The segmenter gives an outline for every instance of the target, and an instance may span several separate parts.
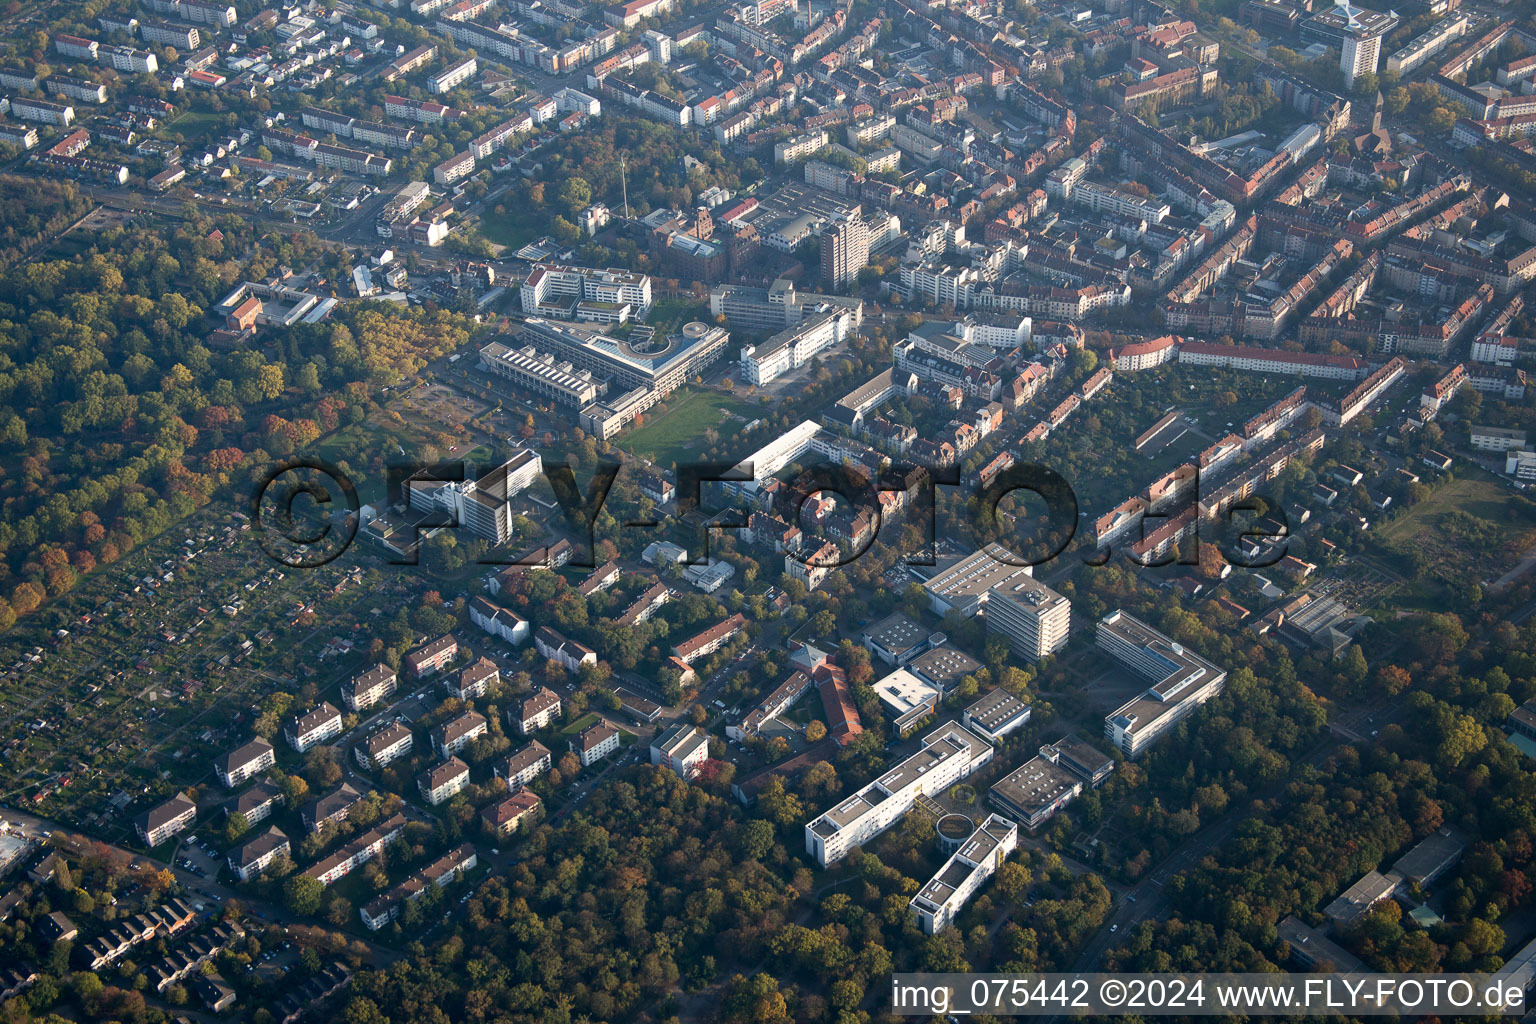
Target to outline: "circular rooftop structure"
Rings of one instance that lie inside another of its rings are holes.
[[[942,851],[946,854],[954,853],[975,830],[975,825],[971,818],[961,813],[950,813],[939,819],[935,826]]]

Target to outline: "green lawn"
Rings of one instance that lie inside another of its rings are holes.
[[[492,209],[482,215],[479,226],[481,234],[495,244],[503,245],[515,250],[537,239],[547,232],[546,218],[542,215],[534,213],[514,190],[505,194],[497,200]],[[502,208],[504,213],[497,215],[494,211],[496,207]]]
[[[761,411],[758,405],[748,400],[711,391],[690,391],[673,395],[667,402],[668,410],[659,414],[654,410],[646,415],[644,425],[617,440],[618,445],[633,454],[645,456],[663,468],[699,454],[711,446],[705,435],[707,430],[714,430],[721,436],[727,436],[758,417]]]
[[[570,723],[560,730],[558,735],[566,737],[572,737],[599,721],[599,715],[594,712],[589,712]]]

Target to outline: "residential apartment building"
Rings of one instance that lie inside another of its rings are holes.
[[[650,764],[668,768],[685,780],[695,776],[709,756],[707,735],[694,726],[679,722],[671,726],[659,734],[650,745]]]
[[[340,711],[328,702],[323,702],[319,706],[301,715],[294,716],[284,728],[285,737],[292,748],[301,754],[341,733],[343,724]]]
[[[472,174],[477,166],[474,151],[466,150],[444,160],[433,168],[433,178],[438,185],[448,185]]]
[[[470,620],[487,633],[514,647],[520,646],[530,638],[532,630],[529,622],[507,609],[495,604],[483,597],[477,596],[471,599],[469,610]]]
[[[530,735],[540,729],[546,728],[560,719],[562,712],[561,698],[552,690],[542,687],[522,701],[516,712],[515,724],[522,735]],[[509,710],[509,717],[514,713]]]
[[[418,775],[417,782],[420,793],[429,804],[436,806],[450,799],[469,785],[469,767],[455,756],[445,762],[422,772]]]
[[[134,821],[136,831],[141,841],[146,847],[154,848],[188,828],[194,823],[196,816],[196,806],[183,794],[179,794],[139,816]]]
[[[346,821],[351,809],[363,800],[363,796],[349,783],[343,782],[330,792],[307,802],[300,810],[301,821],[311,833],[318,833],[328,825],[338,825]]]
[[[821,279],[824,287],[842,288],[855,278],[868,262],[870,239],[868,227],[862,216],[856,211],[837,220],[821,233],[820,240]]]
[[[170,46],[185,52],[198,50],[201,39],[198,28],[151,20],[140,23],[140,36],[145,43],[161,46]]]
[[[468,711],[434,728],[431,733],[431,741],[433,748],[445,760],[450,758],[465,748],[477,738],[486,734],[488,727],[487,719],[476,711]]]
[[[548,748],[535,739],[496,764],[493,769],[494,776],[503,781],[509,791],[515,791],[530,784],[540,775],[549,771],[552,765],[552,753]]]
[[[558,663],[568,672],[573,674],[578,673],[582,665],[589,664],[595,665],[597,661],[596,652],[549,627],[540,627],[534,634],[535,647],[542,656]]]
[[[463,844],[414,874],[384,894],[373,900],[360,909],[361,920],[370,931],[376,931],[396,920],[405,904],[416,900],[432,889],[445,888],[478,866],[477,852],[472,844]]]
[[[67,127],[75,120],[75,112],[72,106],[35,98],[18,96],[11,99],[10,111],[16,118],[61,127]]]
[[[1211,698],[1221,693],[1227,673],[1120,609],[1106,615],[1097,626],[1097,645],[1122,665],[1153,684],[1105,718],[1105,737],[1128,758],[1135,758]]]
[[[236,796],[224,806],[228,815],[242,814],[249,826],[269,817],[275,807],[282,799],[281,792],[276,785],[266,779],[261,779]]]
[[[605,757],[617,751],[620,745],[620,735],[618,730],[603,720],[580,732],[569,744],[571,750],[575,752],[583,767],[588,767]]]
[[[253,839],[239,845],[228,854],[227,861],[230,868],[242,882],[248,882],[259,876],[273,860],[290,852],[289,836],[274,826],[270,826],[265,832]]]
[[[738,613],[673,647],[673,654],[682,661],[690,664],[697,659],[706,657],[723,647],[738,633],[746,627],[746,619]]]
[[[414,679],[422,679],[448,667],[458,655],[458,641],[451,635],[445,635],[404,656],[405,668]]]
[[[499,667],[487,658],[482,657],[476,663],[463,669],[451,677],[444,685],[450,696],[466,701],[479,699],[500,682]]]
[[[488,806],[481,811],[481,819],[487,831],[494,839],[504,839],[520,830],[525,830],[538,820],[542,809],[542,802],[538,796],[526,790],[519,790],[500,801]]]
[[[403,815],[397,813],[377,826],[303,872],[304,877],[313,878],[328,886],[374,858],[388,845],[403,835],[406,820]]]
[[[215,765],[217,775],[224,786],[233,789],[275,764],[275,755],[273,746],[263,738],[257,737],[218,759]]]
[[[398,685],[398,676],[395,670],[384,664],[380,663],[343,683],[341,688],[343,701],[350,710],[358,712],[367,710],[395,693]]]
[[[413,731],[407,726],[397,722],[368,736],[354,748],[354,757],[364,769],[378,769],[410,753],[414,745]]]
[[[428,90],[435,94],[447,93],[472,77],[479,68],[476,58],[470,57],[452,65],[428,79]]]

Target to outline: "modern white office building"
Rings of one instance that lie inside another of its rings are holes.
[[[1105,736],[1128,758],[1136,758],[1159,738],[1223,689],[1226,672],[1125,612],[1117,610],[1105,616],[1097,627],[1097,645],[1122,665],[1153,684],[1105,718]]]
[[[1068,641],[1070,621],[1070,603],[1067,598],[1029,576],[1019,575],[990,590],[986,602],[986,631],[1008,637],[1013,655],[1029,662],[1036,662],[1063,649]]]
[[[1036,756],[992,786],[989,795],[991,802],[1033,831],[1082,793],[1084,781],[1077,775],[1044,756]]]
[[[744,346],[740,351],[739,362],[747,382],[759,386],[769,383],[785,373],[809,364],[816,356],[828,348],[843,341],[857,330],[860,317],[849,307],[829,307],[824,310],[807,315],[802,321],[775,334],[761,344]]]
[[[542,459],[536,451],[521,450],[501,466],[476,480],[447,481],[414,476],[404,484],[405,497],[410,507],[420,512],[445,514],[477,536],[497,545],[505,543],[512,538],[512,511],[508,503],[542,474]]]
[[[1008,855],[1017,848],[1018,824],[993,813],[982,823],[909,903],[925,934],[933,935],[947,927],[969,899],[1001,866]]]
[[[520,300],[524,314],[548,315],[552,311],[540,309],[548,305],[557,305],[562,298],[570,302],[601,302],[630,305],[641,318],[652,304],[651,279],[646,275],[615,268],[598,269],[550,264],[541,264],[534,267],[520,289]]]
[[[920,796],[937,794],[990,762],[994,748],[956,723],[946,723],[923,738],[923,748],[806,825],[806,850],[824,868],[842,858],[853,848],[869,842],[897,822]]]
[[[986,604],[992,591],[1031,577],[1032,567],[1017,564],[1020,558],[998,544],[989,544],[984,548],[958,558],[945,561],[933,567],[915,567],[918,573],[928,577],[922,584],[929,597],[931,610],[941,616],[955,610],[965,617],[974,616],[981,605]]]

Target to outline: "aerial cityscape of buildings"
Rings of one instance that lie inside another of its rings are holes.
[[[1412,0],[1398,10],[1300,0],[1058,2],[413,0],[268,5],[162,0],[82,7],[46,2],[9,9],[0,55],[0,448],[0,1000],[16,1020],[509,1020],[849,1022],[896,1019],[886,976],[917,972],[1329,972],[1492,975],[1522,992],[1536,982],[1531,793],[1536,791],[1536,422],[1525,379],[1536,365],[1536,28],[1529,4]]]

